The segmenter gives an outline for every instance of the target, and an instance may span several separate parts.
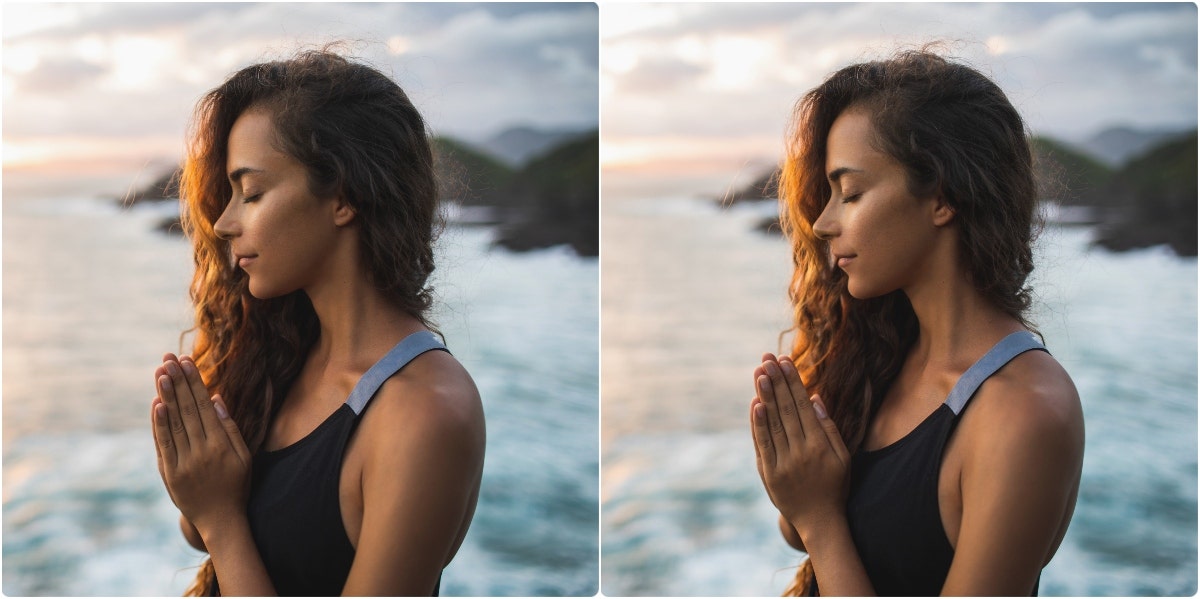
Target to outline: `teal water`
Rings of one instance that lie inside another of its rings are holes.
[[[186,293],[191,265],[186,241],[153,232],[152,227],[171,207],[121,211],[109,201],[68,196],[40,199],[6,193],[3,206],[3,589],[7,595],[179,595],[190,582],[203,555],[187,547],[177,529],[177,513],[158,480],[148,422],[153,370],[162,353],[179,350],[179,333],[191,324]],[[490,230],[448,227],[440,240],[434,284],[439,303],[434,316],[453,352],[473,375],[484,401],[489,441],[479,505],[468,538],[443,578],[442,592],[449,595],[593,595],[598,587],[598,264],[558,248],[518,255],[489,248]]]
[[[602,368],[603,462],[602,481],[602,590],[607,595],[670,596],[779,595],[804,556],[783,544],[776,527],[776,514],[758,480],[748,428],[751,373],[763,352],[780,350],[779,335],[790,319],[785,292],[791,266],[786,241],[751,230],[774,206],[761,205],[722,210],[711,202],[682,197],[606,198],[603,207]],[[1075,380],[1083,403],[1087,433],[1083,478],[1076,513],[1064,543],[1042,576],[1041,595],[1192,595],[1197,589],[1197,261],[1177,258],[1161,247],[1115,255],[1088,248],[1089,230],[1050,227],[1040,237],[1033,283],[1037,296],[1034,318],[1050,349]]]

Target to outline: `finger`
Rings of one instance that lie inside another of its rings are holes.
[[[158,440],[159,437],[157,428],[156,417],[158,406],[163,405],[161,398],[156,396],[152,399],[151,406],[151,432],[155,442],[156,455],[160,477],[163,473],[162,452]]]
[[[181,364],[176,361],[165,362],[165,368],[172,383],[172,387],[176,398],[178,412],[183,426],[187,432],[188,440],[191,447],[197,447],[205,442],[206,436],[199,408]]]
[[[157,402],[152,405],[152,418],[154,435],[156,442],[156,450],[159,457],[160,475],[165,479],[165,469],[174,467],[178,459],[174,435],[171,429],[169,411],[166,405],[161,402]]]
[[[188,433],[180,415],[180,411],[175,392],[175,386],[170,375],[163,375],[157,379],[159,396],[166,407],[167,418],[163,421],[169,425],[169,439],[177,452],[180,447],[186,449],[189,445]]]
[[[800,398],[806,398],[809,396],[794,363],[788,356],[782,356],[778,362],[792,392],[795,397]]]
[[[802,424],[799,414],[800,408],[788,384],[781,368],[781,363],[773,362],[768,362],[763,365],[770,380],[777,407],[778,414],[790,442],[802,442],[805,438],[807,433]]]
[[[197,366],[190,357],[184,356],[179,361],[192,396],[196,404],[197,411],[207,439],[213,431],[220,431],[223,427],[219,418],[213,408],[213,404],[207,387],[204,383]]]
[[[750,426],[752,438],[754,443],[756,466],[761,479],[764,473],[763,471],[762,454],[763,453],[760,449],[756,428],[755,417],[755,413],[759,406],[762,405],[759,399],[756,397],[751,399],[750,408]]]
[[[757,381],[756,389],[758,397],[763,404],[766,415],[766,422],[771,438],[773,450],[777,452],[785,452],[791,444],[783,424],[771,381],[769,376],[763,375]]]
[[[820,397],[814,394],[812,401],[814,412],[818,418],[821,426],[825,433],[826,438],[830,446],[843,463],[850,464],[850,454],[838,429],[835,422],[828,415],[828,411]]]
[[[212,401],[215,415],[219,418],[220,424],[225,432],[230,443],[238,455],[246,464],[250,464],[252,460],[252,455],[247,446],[234,419],[230,417],[229,411],[222,398],[218,395],[214,395]]]
[[[765,362],[775,362],[776,360],[775,356],[770,353],[764,353],[761,358],[760,363],[754,370],[753,377],[756,385],[759,377],[766,375],[764,368]]]
[[[794,401],[798,416],[798,420],[806,434],[816,431],[821,425],[812,407],[812,403],[808,400],[809,396],[792,361],[784,357],[779,363],[783,379],[787,382],[787,386]]]
[[[751,407],[751,420],[760,477],[766,483],[766,470],[774,468],[776,460],[776,452],[773,447],[773,437],[769,429],[766,406],[761,401],[754,401]]]

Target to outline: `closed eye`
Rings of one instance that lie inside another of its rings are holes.
[[[242,200],[243,203],[250,203],[255,201],[261,198],[262,194],[254,194],[244,197]]]
[[[862,194],[859,193],[852,194],[842,197],[842,203],[850,203],[855,201],[861,198]]]

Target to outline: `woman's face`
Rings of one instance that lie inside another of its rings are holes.
[[[250,294],[261,299],[281,296],[296,290],[308,288],[316,281],[331,274],[333,247],[340,223],[345,224],[344,205],[338,198],[319,199],[309,191],[306,168],[299,161],[273,147],[274,127],[268,112],[252,109],[245,112],[235,121],[228,139],[227,175],[232,187],[232,196],[226,208],[214,226],[216,233],[229,241],[234,262],[248,274]]]
[[[918,198],[910,194],[905,168],[892,157],[875,149],[870,142],[873,132],[868,112],[852,108],[843,112],[832,125],[827,139],[826,174],[831,187],[831,198],[812,228],[819,237],[828,241],[833,263],[847,274],[849,294],[860,299],[877,297],[911,285],[927,272],[939,228],[949,222],[952,212],[937,196]]]

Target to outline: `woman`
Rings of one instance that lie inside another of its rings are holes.
[[[790,289],[798,335],[791,358],[766,355],[754,373],[756,392],[750,412],[760,475],[777,509],[784,538],[810,555],[790,592],[832,595],[1035,595],[1040,571],[1055,553],[1072,515],[1080,478],[1084,439],[1081,403],[1067,372],[1043,349],[1025,315],[1030,303],[1031,239],[1036,201],[1032,160],[1023,122],[998,86],[976,71],[926,52],[909,52],[890,60],[846,66],[806,95],[798,105],[780,187],[796,267]]]
[[[480,397],[469,375],[432,334],[427,320],[436,198],[431,153],[422,119],[401,89],[377,70],[319,50],[243,69],[204,97],[197,108],[181,185],[185,228],[193,243],[196,268],[192,285],[197,334],[192,358],[167,355],[155,374],[158,395],[151,408],[161,476],[181,514],[181,525],[189,543],[211,554],[188,594],[265,595],[425,595],[438,592],[441,570],[453,558],[470,524],[479,491],[485,436]]]

